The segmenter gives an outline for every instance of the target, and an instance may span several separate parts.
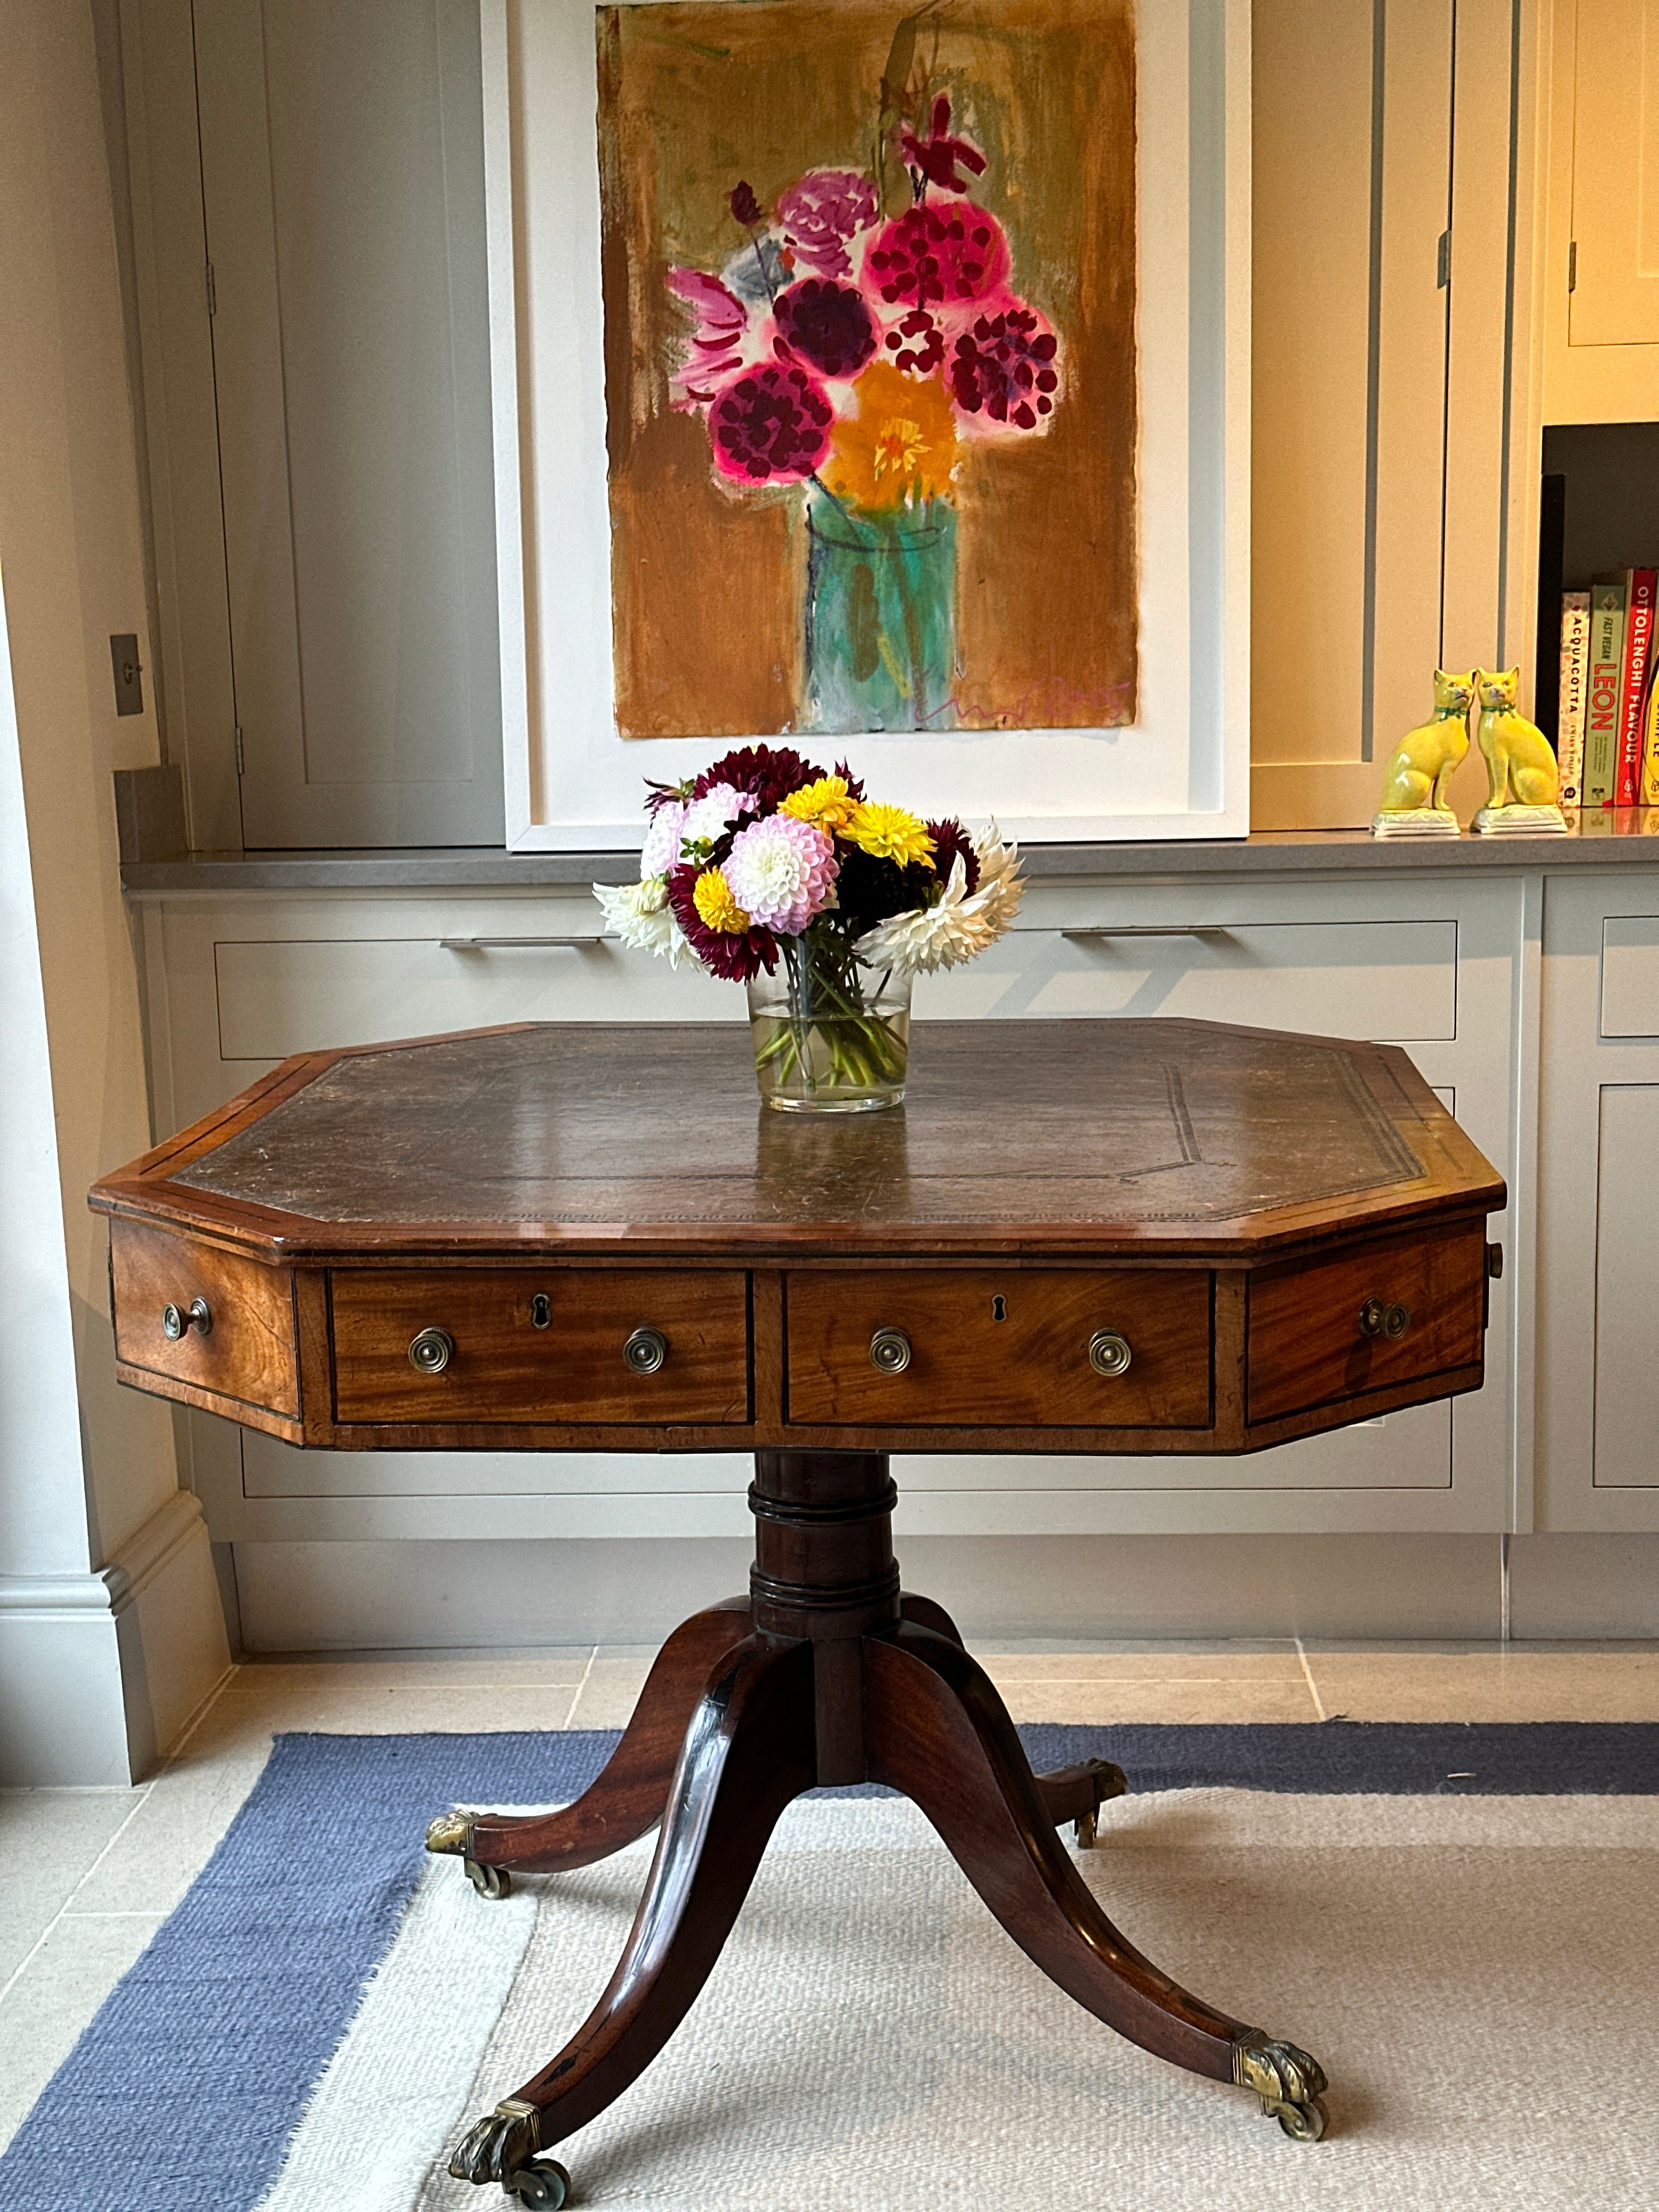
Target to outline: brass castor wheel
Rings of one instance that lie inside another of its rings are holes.
[[[1087,1763],[1095,1793],[1095,1805],[1087,1812],[1079,1816],[1074,1824],[1075,1844],[1079,1851],[1094,1848],[1097,1841],[1099,1808],[1105,1802],[1127,1792],[1127,1779],[1121,1769],[1109,1761],[1093,1759]]]
[[[504,2178],[503,2187],[526,2206],[549,2209],[549,2212],[556,2212],[568,2203],[571,2182],[568,2171],[556,2160],[540,2160],[513,2170]]]
[[[1256,2093],[1263,2112],[1274,2117],[1285,2136],[1301,2143],[1317,2143],[1326,2133],[1328,2116],[1322,2097],[1329,2086],[1322,2067],[1303,2049],[1287,2042],[1268,2039],[1259,2031],[1248,2031],[1234,2044],[1233,2075],[1235,2082]]]
[[[507,1869],[482,1864],[470,1857],[464,1859],[464,1868],[468,1879],[480,1895],[492,1900],[502,1899],[511,1893],[511,1876]],[[545,2201],[562,2203],[563,2198]],[[544,2200],[536,2199],[532,2201],[539,2203]]]
[[[1303,2105],[1282,2105],[1277,2107],[1275,2115],[1281,2130],[1289,2136],[1298,2142],[1311,2143],[1319,2142],[1325,2134],[1328,2122],[1327,2109],[1322,2099],[1314,2096]]]

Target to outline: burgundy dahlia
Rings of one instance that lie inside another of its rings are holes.
[[[724,475],[741,483],[799,481],[815,471],[828,449],[834,410],[817,380],[801,368],[770,364],[744,373],[716,395],[709,409],[708,425],[715,464]]]
[[[996,219],[971,201],[957,200],[939,204],[916,204],[886,225],[866,258],[867,279],[888,306],[926,307],[932,304],[952,306],[981,300],[1003,284],[1011,264],[1007,240]]]
[[[757,817],[774,811],[782,799],[805,784],[820,780],[824,773],[791,748],[762,745],[735,749],[706,769],[690,787],[690,797],[695,800],[717,787],[726,786],[754,796]]]
[[[894,366],[912,374],[928,375],[941,368],[945,359],[945,336],[937,319],[927,308],[917,307],[901,318],[886,333],[884,344]]]
[[[764,210],[747,180],[739,181],[728,195],[728,205],[734,220],[741,225],[752,229],[765,221]]]
[[[902,157],[906,164],[931,184],[949,191],[960,192],[969,190],[968,180],[957,173],[963,167],[975,176],[982,175],[987,167],[986,156],[969,141],[949,135],[951,108],[948,96],[939,95],[933,106],[929,136],[925,141],[907,128],[902,133]]]
[[[959,856],[963,860],[967,895],[971,896],[978,888],[981,865],[969,836],[961,823],[952,818],[925,824],[935,847],[935,868],[939,882],[947,884],[956,859]]]
[[[824,377],[844,378],[854,375],[876,350],[876,335],[870,311],[860,294],[851,286],[817,277],[809,277],[781,293],[774,304],[780,357],[796,356]]]
[[[967,415],[982,414],[996,422],[1030,430],[1051,412],[1058,388],[1057,339],[1036,311],[1016,302],[996,313],[980,315],[956,341],[948,375],[956,404]]]

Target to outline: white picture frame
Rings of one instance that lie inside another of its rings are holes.
[[[1243,837],[1249,830],[1250,72],[1249,0],[1140,0],[1136,60],[1140,699],[1135,724],[1108,730],[890,732],[800,743],[847,758],[883,798],[933,816],[947,811],[1031,843]],[[622,738],[612,710],[594,10],[591,0],[481,0],[491,364],[507,844],[514,852],[636,849],[644,831],[644,780],[680,781],[738,739]]]

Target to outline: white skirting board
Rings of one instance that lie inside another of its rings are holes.
[[[228,1668],[229,1656],[206,1526],[198,1498],[180,1491],[157,1510],[101,1569],[84,1574],[0,1577],[0,1786],[119,1785],[140,1779],[176,1738]]]
[[[897,1547],[906,1583],[945,1602],[969,1639],[1312,1637],[1408,1640],[1498,1638],[1504,1617],[1504,1547],[1497,1534],[1290,1535],[907,1538]],[[243,1642],[249,1654],[320,1650],[431,1649],[656,1641],[687,1613],[745,1588],[751,1551],[741,1540],[704,1539],[239,1542],[234,1548]],[[1516,1639],[1659,1637],[1659,1534],[1610,1538],[1565,1533],[1509,1540],[1509,1626]]]

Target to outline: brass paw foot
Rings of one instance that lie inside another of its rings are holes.
[[[1091,1759],[1086,1762],[1095,1791],[1095,1802],[1091,1810],[1079,1817],[1074,1825],[1074,1836],[1077,1847],[1080,1850],[1093,1848],[1097,1839],[1097,1816],[1101,1804],[1125,1794],[1127,1787],[1126,1776],[1121,1767],[1103,1759]]]
[[[482,1864],[471,1855],[475,1823],[473,1816],[457,1810],[436,1816],[428,1826],[424,1848],[430,1853],[461,1856],[467,1877],[477,1892],[487,1899],[496,1899],[510,1894],[511,1879],[507,1869]]]
[[[474,1815],[457,1810],[452,1810],[437,1816],[428,1823],[425,1834],[424,1847],[428,1853],[470,1856]]]
[[[1237,2041],[1233,2052],[1233,2077],[1237,2084],[1256,2093],[1264,2112],[1273,2114],[1284,2131],[1297,2142],[1317,2142],[1326,2131],[1328,2118],[1322,2098],[1329,2084],[1318,2063],[1296,2045],[1254,2033]]]
[[[518,2100],[506,2100],[490,2114],[475,2124],[451,2158],[447,2170],[453,2178],[480,2185],[495,2181],[525,2204],[556,2212],[568,2202],[570,2183],[568,2172],[554,2160],[534,2159],[539,2140],[538,2112],[535,2106]]]

